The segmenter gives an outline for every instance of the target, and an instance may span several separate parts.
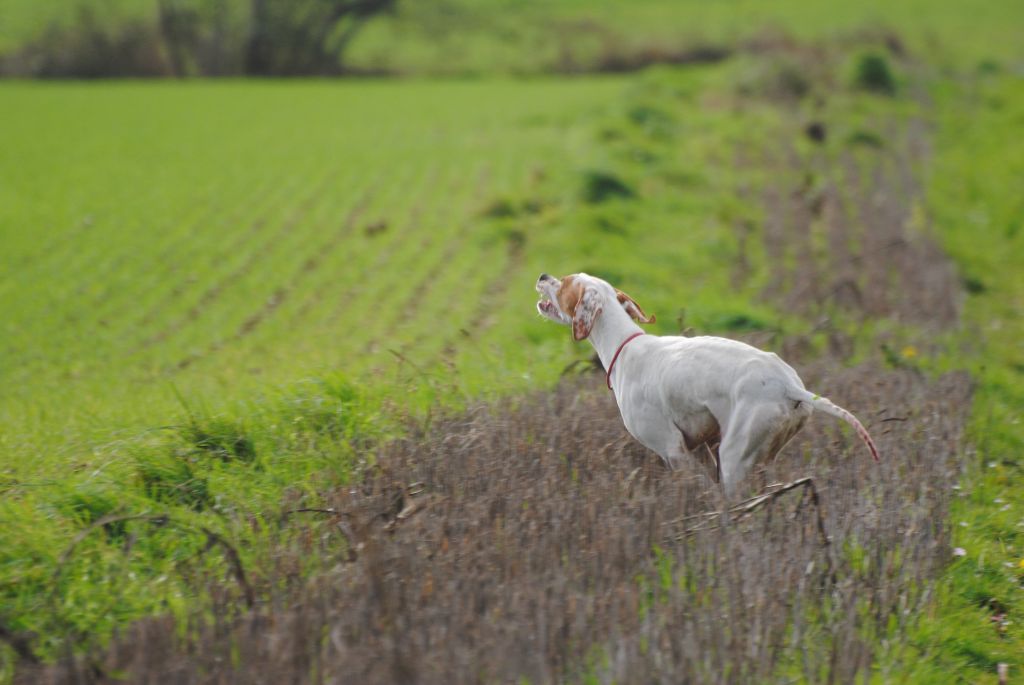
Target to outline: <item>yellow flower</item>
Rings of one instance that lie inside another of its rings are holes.
[[[902,356],[907,359],[912,359],[917,356],[918,352],[917,348],[912,345],[906,345],[901,351]]]
[[[1019,563],[1018,565],[1023,571],[1024,569],[1024,558],[1022,558]]]

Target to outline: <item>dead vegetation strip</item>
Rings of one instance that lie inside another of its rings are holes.
[[[772,276],[764,294],[765,299],[813,319],[839,310],[860,320],[888,318],[932,330],[950,326],[958,320],[962,294],[955,268],[930,235],[926,216],[914,207],[923,201],[912,171],[928,150],[922,140],[924,123],[914,119],[904,127],[882,122],[878,127],[886,132],[886,150],[870,153],[878,157],[869,164],[847,151],[835,162],[822,154],[806,169],[791,151],[786,155],[790,172],[803,172],[805,179],[815,179],[798,185],[773,184],[764,190],[763,204],[767,211],[762,237],[771,264]],[[822,234],[829,251],[824,257],[814,254],[815,234]]]
[[[755,517],[722,517],[716,530],[698,530],[677,540],[677,523],[724,507],[697,463],[674,475],[624,433],[613,400],[594,378],[564,384],[555,391],[478,407],[378,449],[377,464],[358,484],[327,494],[319,523],[289,515],[283,525],[309,529],[308,546],[281,556],[263,576],[271,585],[325,536],[339,541],[332,568],[310,582],[271,593],[269,602],[242,614],[227,603],[214,611],[214,622],[196,624],[184,651],[173,621],[157,618],[136,624],[87,665],[93,673],[141,673],[150,682],[286,682],[437,683],[578,680],[586,670],[619,682],[751,682],[767,680],[784,660],[813,681],[826,671],[839,682],[850,681],[901,641],[882,639],[914,622],[928,599],[929,581],[950,554],[944,511],[958,475],[958,450],[971,387],[965,375],[952,374],[930,381],[911,371],[867,367],[842,371],[826,360],[802,369],[810,385],[861,409],[886,459],[878,466],[864,456],[859,441],[825,418],[817,418],[778,462],[764,466],[760,479],[792,483],[812,474],[821,507],[800,506],[799,498],[769,498]],[[45,670],[26,669],[24,682],[58,682],[87,672],[84,660]],[[820,525],[832,544],[822,545]]]

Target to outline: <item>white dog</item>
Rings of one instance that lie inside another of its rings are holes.
[[[850,412],[806,390],[797,373],[777,356],[737,341],[711,336],[687,337],[646,335],[635,322],[653,323],[633,299],[601,279],[581,273],[559,279],[542,273],[535,287],[542,296],[536,307],[545,318],[572,327],[574,340],[590,339],[607,371],[607,385],[614,393],[627,431],[640,442],[660,455],[672,469],[678,468],[683,457],[705,449],[714,457],[714,445],[718,443],[717,476],[729,496],[755,463],[773,458],[796,434],[816,408],[848,422],[867,445],[876,462],[879,454],[868,432]]]

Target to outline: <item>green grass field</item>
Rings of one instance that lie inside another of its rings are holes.
[[[521,193],[535,174],[570,177],[575,170],[563,160],[587,161],[574,132],[623,86],[616,80],[580,82],[492,83],[121,84],[102,86],[3,84],[1,96],[9,113],[3,135],[3,262],[2,447],[4,619],[47,633],[40,589],[76,527],[114,511],[161,506],[153,498],[151,445],[193,410],[259,424],[251,406],[272,406],[273,424],[245,428],[256,436],[266,472],[257,479],[233,469],[201,476],[221,482],[213,496],[226,506],[258,509],[280,499],[283,487],[308,487],[328,457],[297,454],[278,445],[309,412],[305,404],[340,400],[320,385],[379,377],[381,392],[401,398],[409,387],[392,351],[433,370],[443,347],[466,337],[481,340],[497,320],[480,312],[483,295],[509,277],[507,241],[488,231],[478,215],[492,199]],[[472,382],[523,387],[521,374],[502,363]],[[145,558],[147,577],[160,566]],[[188,509],[196,500],[170,498]],[[519,297],[495,308],[507,311]]]
[[[37,448],[40,437],[56,446],[64,440],[53,425],[87,429],[98,424],[144,425],[175,406],[174,385],[212,401],[225,393],[238,400],[253,390],[342,367],[354,373],[390,365],[389,348],[427,354],[460,334],[434,325],[439,307],[468,327],[481,294],[503,273],[506,245],[486,234],[476,216],[492,198],[520,192],[536,174],[569,157],[587,163],[574,134],[584,117],[623,86],[613,79],[575,83],[476,84],[128,84],[99,87],[5,84],[4,177],[2,220],[5,230],[4,270],[3,411],[6,441],[14,450]],[[38,473],[39,460],[24,460],[18,473]],[[548,173],[571,175],[572,164]],[[437,295],[463,289],[461,298]]]
[[[488,83],[226,84],[122,84],[99,87],[5,84],[3,94],[12,114],[4,131],[5,192],[4,312],[3,416],[13,478],[36,478],[49,472],[48,459],[31,458],[41,447],[92,466],[87,444],[116,427],[118,437],[159,424],[181,409],[178,393],[220,408],[273,387],[340,370],[355,377],[396,367],[395,351],[423,366],[433,366],[450,347],[452,361],[474,367],[458,379],[471,391],[524,387],[527,368],[542,378],[561,368],[566,352],[530,314],[533,298],[529,275],[544,269],[565,271],[583,257],[592,270],[617,269],[636,287],[665,283],[663,265],[688,263],[697,271],[714,258],[680,244],[658,255],[655,269],[646,268],[660,231],[632,227],[628,238],[613,229],[605,242],[566,254],[574,236],[607,221],[629,222],[629,207],[589,208],[580,197],[588,173],[614,162],[592,144],[597,117],[627,120],[619,96],[628,86],[621,78]],[[663,219],[680,227],[718,200],[696,190],[707,187],[726,195],[732,190],[731,170],[694,168],[689,189],[677,194]],[[731,126],[697,110],[688,125],[728,141]],[[709,227],[686,227],[728,251],[730,239],[713,230],[727,219],[717,217]],[[677,155],[713,154],[706,138],[681,140]],[[637,254],[609,258],[628,244]],[[701,303],[688,307],[700,317]]]
[[[732,43],[778,24],[828,55],[806,98],[779,101],[789,62],[744,53],[721,64],[610,77],[383,81],[0,83],[0,556],[0,635],[30,635],[35,653],[53,660],[68,640],[82,650],[100,647],[113,632],[148,614],[191,617],[204,608],[203,579],[230,576],[229,556],[205,554],[214,533],[236,550],[258,593],[278,587],[273,562],[308,532],[269,533],[268,524],[289,507],[319,505],[330,487],[356,480],[374,460],[374,446],[469,402],[553,387],[564,367],[590,353],[533,313],[535,275],[583,270],[607,277],[659,315],[653,332],[691,331],[806,338],[808,359],[831,344],[819,321],[768,296],[778,275],[770,249],[743,241],[740,225],[759,238],[771,218],[760,197],[773,187],[803,187],[803,171],[777,162],[787,154],[813,165],[845,158],[892,171],[896,157],[887,122],[926,122],[930,151],[915,162],[922,192],[913,221],[932,228],[968,292],[961,324],[924,332],[896,316],[862,320],[829,309],[834,325],[852,340],[848,364],[881,359],[925,376],[965,368],[977,383],[965,465],[950,517],[954,545],[965,550],[940,575],[922,619],[896,635],[911,653],[887,652],[871,670],[875,682],[995,682],[998,662],[1020,677],[1024,621],[1020,409],[1024,232],[1021,59],[1012,38],[1023,17],[1012,3],[990,3],[970,12],[953,3],[928,4],[927,22],[918,3],[830,7],[794,2],[748,8],[650,2],[630,13],[609,3],[594,11],[602,24],[631,27],[623,41]],[[354,62],[406,70],[490,72],[551,67],[546,46],[522,64],[522,45],[551,15],[526,5],[493,18],[525,29],[508,43],[474,32],[468,42],[410,40],[385,57],[381,51],[416,13],[371,28],[353,52]],[[897,31],[915,60],[892,58],[899,87],[895,98],[866,93],[850,84],[856,54],[885,49],[874,29]],[[820,154],[805,140],[780,147],[806,120],[828,120],[830,138]],[[6,41],[43,21],[23,6],[6,2]],[[0,642],[0,682],[14,672],[14,641]],[[137,528],[123,516],[165,516],[175,524]],[[566,1],[554,13],[568,22],[591,10]],[[622,182],[630,196],[602,196],[601,178]],[[322,559],[309,557],[296,575],[320,573]],[[801,256],[786,252],[782,272],[796,272]],[[818,234],[812,249],[820,257],[834,247]],[[453,53],[472,69],[444,68]],[[780,661],[779,680],[800,670]]]

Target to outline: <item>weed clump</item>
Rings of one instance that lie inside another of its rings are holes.
[[[812,91],[814,80],[813,68],[791,56],[781,56],[776,58],[759,60],[749,64],[740,73],[737,78],[736,88],[738,95],[750,97],[760,97],[777,101],[797,101],[802,99]]]
[[[500,197],[492,200],[480,211],[480,215],[485,218],[510,218],[518,215],[518,209],[513,201],[506,197]]]
[[[962,286],[969,294],[976,295],[987,292],[988,288],[984,281],[979,277],[971,275],[967,275],[962,278]]]
[[[339,375],[309,381],[310,386],[284,399],[278,411],[281,419],[293,425],[301,432],[341,440],[359,440],[372,432],[370,422],[373,414],[366,409],[369,401],[362,388]]]
[[[238,461],[246,463],[252,463],[257,456],[254,442],[245,432],[242,426],[226,420],[214,419],[202,424],[194,418],[180,429],[180,435],[188,446],[192,448],[193,453],[210,455],[223,462]]]
[[[815,143],[821,144],[825,142],[827,137],[827,129],[825,124],[819,121],[814,121],[807,124],[804,129],[805,136]]]
[[[712,317],[707,323],[708,329],[714,331],[745,332],[772,330],[773,327],[767,322],[755,316],[746,313],[738,312],[725,312]]]
[[[524,231],[516,229],[510,229],[503,232],[502,235],[510,254],[519,254],[524,249],[527,242],[527,236]]]
[[[203,511],[211,505],[212,499],[207,478],[199,474],[187,458],[179,454],[155,453],[141,457],[137,460],[136,467],[142,490],[149,498],[161,503],[181,506],[197,511]]]
[[[855,61],[853,69],[853,86],[859,89],[890,96],[895,95],[897,88],[896,78],[887,58],[877,53],[866,53],[859,56]]]
[[[596,204],[615,199],[630,199],[636,196],[633,189],[616,175],[602,170],[588,170],[583,173],[581,196],[584,202],[591,204]]]
[[[885,147],[885,142],[879,134],[873,131],[861,129],[857,129],[849,134],[846,138],[846,142],[851,146],[857,146],[880,149]]]
[[[592,225],[599,231],[607,234],[624,236],[628,234],[628,229],[616,218],[602,215],[595,218]]]
[[[110,492],[92,484],[86,483],[74,486],[60,495],[54,505],[59,512],[84,526],[90,525],[114,513],[120,506],[118,499]],[[105,523],[103,527],[109,541],[114,542],[122,541],[125,537],[125,521]]]
[[[545,204],[542,200],[535,198],[519,198],[508,196],[499,196],[488,202],[479,212],[482,218],[503,219],[513,218],[525,215],[533,215],[538,214],[544,210]]]
[[[664,141],[672,138],[676,124],[674,116],[663,108],[647,104],[637,104],[628,110],[627,117],[632,124],[641,129],[651,138]]]

